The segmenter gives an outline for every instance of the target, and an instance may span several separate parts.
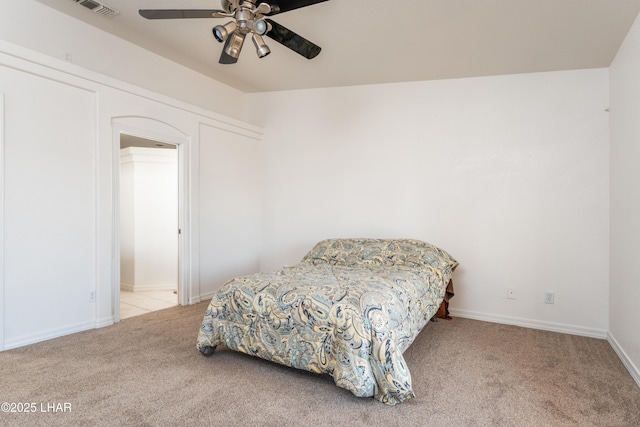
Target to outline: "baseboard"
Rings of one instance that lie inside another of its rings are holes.
[[[200,297],[193,297],[188,300],[188,304],[191,305],[199,303],[205,300]]]
[[[20,347],[63,336],[96,328],[96,321],[86,321],[73,325],[41,332],[41,333],[27,335],[5,341],[4,350],[7,350]]]
[[[172,291],[177,290],[177,284],[153,284],[137,285],[133,285],[125,283],[120,283],[120,289],[131,292],[145,292],[168,291]]]
[[[607,335],[607,340],[633,378],[637,385],[640,387],[640,370],[632,361],[621,347],[613,335],[609,331]]]
[[[472,311],[450,308],[450,314],[454,317],[458,317],[495,323],[504,324],[549,331],[589,337],[603,339],[607,339],[607,331],[598,329],[588,328],[565,324],[555,323],[523,318],[512,317]]]
[[[95,323],[94,328],[100,328],[113,325],[115,323],[113,315],[100,319],[97,319]]]
[[[199,301],[197,302],[207,301],[211,300],[217,292],[218,291],[212,291],[214,292],[210,292],[202,294],[198,297]]]

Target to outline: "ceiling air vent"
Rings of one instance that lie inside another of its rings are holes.
[[[118,11],[95,0],[73,0],[89,9],[93,12],[107,17],[111,17],[120,13]]]

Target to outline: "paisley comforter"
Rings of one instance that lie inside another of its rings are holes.
[[[402,354],[438,309],[457,263],[448,253],[430,244],[416,240],[334,239],[320,242],[295,266],[268,273],[260,273],[231,280],[213,297],[206,311],[197,339],[197,348],[205,355],[211,354],[221,343],[231,349],[296,368],[331,375],[338,386],[348,389],[356,396],[372,396],[387,404],[396,404],[414,396],[410,374]]]

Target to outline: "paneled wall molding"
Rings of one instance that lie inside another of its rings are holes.
[[[32,51],[0,39],[0,65],[28,72],[58,81],[69,82],[65,76],[83,79],[85,87],[87,83],[96,84],[140,97],[193,114],[198,115],[202,121],[211,126],[257,140],[261,140],[263,132],[261,128],[239,120],[219,114],[131,84],[40,53]]]
[[[98,94],[94,87],[71,84],[13,68],[0,67],[0,89],[5,95],[4,116],[3,180],[3,249],[4,349],[94,326],[96,319],[96,285],[100,279],[97,234],[98,215],[97,198],[99,136],[96,131],[97,127]]]
[[[253,166],[250,171],[253,179],[259,169],[255,166],[263,131],[258,127],[175,99],[0,40],[0,93],[5,93],[6,130],[2,127],[3,114],[0,107],[0,227],[0,262],[0,351],[88,329],[110,325],[119,320],[119,299],[113,288],[119,287],[114,237],[117,229],[116,174],[119,156],[119,137],[121,133],[177,144],[180,159],[181,213],[181,279],[183,284],[179,298],[182,305],[200,302],[200,251],[204,260],[213,259],[208,253],[199,249],[200,238],[212,242],[218,235],[231,236],[246,232],[243,216],[232,224],[215,222],[210,215],[200,216],[200,164],[209,165],[213,161],[232,167],[247,165],[242,156],[249,154]],[[249,250],[239,244],[229,253],[219,254],[207,271],[213,278],[208,277],[203,292],[208,293],[226,276],[227,257],[233,256],[236,268],[253,273],[257,268],[259,233],[253,225],[259,221],[259,212],[252,207],[248,220],[253,224],[247,237]],[[44,307],[52,322],[40,330],[32,318],[22,315],[30,310],[27,295],[44,294],[41,302],[55,300]],[[20,240],[17,229],[7,227],[9,223],[27,227],[19,219],[22,212],[29,213],[29,221],[37,227],[25,231],[32,234],[41,229],[43,239]],[[25,177],[32,188],[60,188],[62,197],[57,197],[57,191],[47,191],[45,203],[34,196],[23,202],[20,193]],[[24,282],[17,272],[34,256],[42,261],[41,277]],[[40,128],[30,128],[26,107],[34,107],[35,114],[49,119],[61,116],[60,126],[50,123]],[[62,234],[70,225],[61,213],[65,209],[79,218],[82,228]],[[206,192],[217,191],[226,196],[227,179],[216,179],[207,183]],[[242,189],[250,200],[259,200],[258,185],[252,181]],[[207,150],[204,160],[199,150],[201,144],[218,144],[229,150],[222,153]],[[27,162],[29,152],[37,153],[43,168]],[[218,130],[202,140],[199,130],[202,125]],[[9,155],[23,163],[25,168],[6,162]],[[70,151],[74,156],[60,158],[56,149]],[[54,135],[49,140],[40,135],[46,130],[49,125]],[[6,270],[7,254],[11,254],[11,272]],[[8,243],[19,248],[21,252],[6,250]],[[52,283],[64,287],[64,292],[55,292]],[[54,219],[47,217],[45,209],[56,214]],[[55,272],[58,276],[46,276],[47,269]],[[206,225],[203,237],[199,228],[201,223]],[[21,129],[28,131],[26,137],[20,136]],[[52,168],[58,168],[60,173],[51,173]],[[84,248],[73,244],[78,239]],[[71,191],[77,185],[81,192]],[[84,213],[74,209],[77,204]]]

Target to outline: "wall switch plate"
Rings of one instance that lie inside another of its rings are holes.
[[[554,304],[555,295],[554,292],[547,291],[546,293],[545,291],[544,302],[547,304]]]
[[[510,299],[516,299],[516,295],[515,288],[507,288],[507,298]]]

